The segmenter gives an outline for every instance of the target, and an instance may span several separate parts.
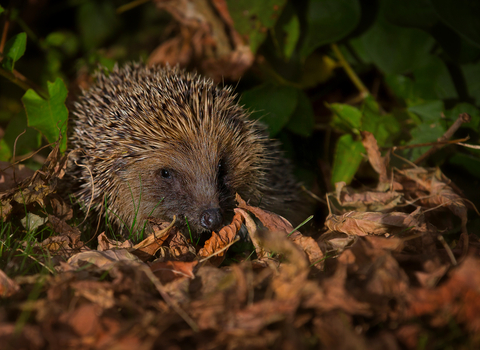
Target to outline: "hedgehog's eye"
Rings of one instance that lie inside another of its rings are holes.
[[[169,179],[172,177],[171,172],[167,169],[161,169],[161,174],[162,178]]]
[[[222,187],[225,185],[226,169],[227,171],[224,160],[220,160],[218,163],[217,168],[217,176],[218,184]]]

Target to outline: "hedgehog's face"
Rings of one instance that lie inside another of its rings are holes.
[[[187,222],[191,230],[195,233],[220,229],[233,210],[234,204],[234,196],[237,189],[233,186],[232,177],[232,164],[215,151],[206,153],[197,148],[190,147],[186,148],[175,147],[152,154],[129,166],[122,174],[124,186],[122,202],[128,202],[127,196],[138,210],[136,221],[141,223],[149,216],[170,220],[175,216],[180,225],[186,226]]]

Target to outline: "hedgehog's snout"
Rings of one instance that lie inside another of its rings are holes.
[[[220,227],[223,222],[223,217],[220,208],[210,208],[202,212],[200,219],[200,223],[202,227],[210,231],[216,230],[220,228]]]

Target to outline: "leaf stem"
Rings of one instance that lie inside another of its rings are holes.
[[[21,88],[26,91],[32,88],[40,96],[45,99],[49,99],[49,94],[43,89],[16,71],[10,72],[4,68],[0,67],[0,75],[3,76]]]
[[[352,82],[356,87],[359,91],[363,99],[364,98],[371,93],[368,90],[358,76],[351,67],[350,65],[345,59],[338,47],[337,44],[333,43],[332,45],[331,43],[331,48],[335,54],[339,62]]]

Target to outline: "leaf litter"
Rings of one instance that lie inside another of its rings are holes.
[[[379,176],[377,187],[358,192],[341,183],[327,196],[331,211],[320,236],[302,228],[294,228],[285,218],[251,205],[239,197],[232,222],[201,244],[186,238],[173,224],[150,218],[153,233],[137,244],[129,240],[118,241],[103,233],[96,236],[96,250],[83,239],[79,229],[68,223],[74,216],[69,205],[57,193],[66,161],[55,148],[42,169],[0,195],[3,222],[29,214],[39,215],[45,220],[35,228],[49,227],[53,235],[29,243],[38,254],[31,260],[54,267],[46,274],[8,275],[0,269],[0,343],[3,349],[127,349],[184,348],[217,349],[263,348],[414,349],[425,343],[430,347],[476,348],[480,346],[480,245],[478,237],[467,232],[467,210],[471,206],[455,186],[440,170],[417,167],[398,169],[390,167],[389,155],[382,157],[372,134],[363,133],[363,140],[370,163]],[[442,236],[456,224],[462,235]],[[16,249],[26,253],[28,246],[20,245]],[[2,251],[9,250],[2,235]],[[234,249],[241,243],[244,250]]]

